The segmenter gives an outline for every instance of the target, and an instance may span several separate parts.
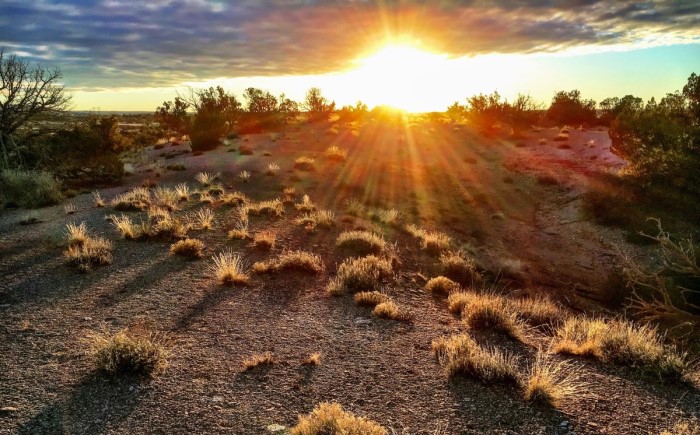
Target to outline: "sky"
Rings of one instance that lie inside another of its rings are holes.
[[[387,0],[157,0],[141,1],[119,0],[1,0],[0,5],[0,48],[34,62],[60,67],[75,110],[152,110],[187,87],[219,85],[241,96],[244,88],[254,86],[301,101],[307,89],[315,85],[340,106],[361,100],[369,105],[388,104],[414,111],[444,110],[448,105],[477,93],[495,91],[510,99],[519,92],[548,103],[556,90],[580,89],[584,97],[599,101],[606,97],[633,94],[648,100],[682,88],[691,72],[700,73],[700,2],[696,0],[494,0],[431,1]]]

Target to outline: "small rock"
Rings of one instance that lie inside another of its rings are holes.
[[[8,406],[0,408],[0,413],[4,413],[2,414],[9,413],[13,413],[18,411],[19,409],[15,407]]]
[[[287,428],[285,426],[277,424],[271,424],[266,427],[267,431],[273,434],[278,434],[280,435],[285,433]]]
[[[560,424],[561,427],[565,427],[569,426],[569,421],[565,420],[566,421],[562,421]]]
[[[93,320],[92,317],[87,316],[82,319],[85,321],[91,321]]]
[[[367,325],[372,323],[373,322],[369,319],[358,317],[359,318],[355,318],[354,323],[358,325]]]

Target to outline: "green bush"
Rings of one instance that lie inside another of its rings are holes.
[[[33,171],[3,170],[0,174],[0,200],[5,206],[12,205],[27,208],[35,208],[58,203],[62,200],[59,182],[48,172]]]
[[[194,119],[191,129],[190,135],[192,151],[205,151],[215,149],[220,143],[220,139],[227,134],[226,118],[222,113],[205,111],[197,114]]]

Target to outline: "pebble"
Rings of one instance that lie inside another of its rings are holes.
[[[372,324],[372,321],[369,319],[359,317],[354,319],[354,323],[358,325],[365,325]]]
[[[281,434],[286,433],[286,427],[282,425],[276,424],[271,424],[266,427],[267,431],[273,434]]]
[[[565,420],[566,421],[562,421],[560,424],[561,427],[565,427],[569,426],[569,421]]]

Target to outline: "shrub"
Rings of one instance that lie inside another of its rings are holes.
[[[525,327],[502,296],[491,294],[475,294],[475,296],[469,299],[468,303],[462,311],[462,317],[464,321],[470,328],[479,329],[490,329],[503,334],[511,338],[522,340]]]
[[[347,158],[347,154],[348,154],[347,150],[340,148],[334,145],[326,149],[325,155],[329,160],[340,161],[345,161]]]
[[[381,236],[369,231],[345,231],[338,236],[336,243],[336,245],[342,248],[350,249],[361,255],[376,254],[384,252],[387,248],[387,244]]]
[[[110,241],[100,237],[87,237],[82,243],[69,245],[68,249],[64,253],[69,262],[74,265],[80,270],[85,272],[90,270],[94,266],[111,264],[112,260],[112,245]]]
[[[519,381],[518,358],[495,348],[488,348],[480,346],[469,336],[464,333],[446,338],[441,338],[432,342],[432,349],[438,361],[450,377],[462,374],[474,377],[487,382],[496,381]]]
[[[253,242],[255,247],[261,249],[267,250],[271,250],[275,246],[276,237],[275,233],[270,231],[262,231],[255,234],[253,238]]]
[[[447,252],[440,255],[440,262],[443,275],[463,285],[473,285],[482,281],[482,275],[477,269],[476,265],[473,259],[467,258],[460,252]]]
[[[137,187],[125,193],[116,196],[111,202],[112,207],[116,210],[125,211],[142,211],[148,209],[151,205],[151,193],[147,188],[141,187]]]
[[[334,403],[322,402],[307,416],[300,416],[298,424],[291,429],[290,435],[316,435],[333,434],[356,435],[388,435],[387,431],[377,423],[371,420],[355,416],[351,413],[344,411],[339,404]]]
[[[387,319],[402,321],[408,321],[412,320],[412,316],[409,312],[404,309],[400,307],[392,301],[386,301],[378,304],[374,307],[373,314],[377,317]]]
[[[576,372],[576,368],[565,362],[557,362],[546,361],[541,353],[538,353],[534,362],[530,367],[528,372],[525,376],[522,383],[524,398],[526,401],[554,407],[560,406],[565,401],[579,394],[584,385],[580,380],[579,376]]]
[[[250,201],[246,195],[240,192],[232,192],[223,196],[221,199],[223,203],[228,205],[237,206],[250,203]]]
[[[459,290],[459,285],[455,282],[443,276],[437,276],[439,277],[432,278],[428,281],[425,287],[427,291],[435,295],[447,295],[451,293]]]
[[[214,264],[211,269],[217,279],[224,285],[244,285],[248,283],[249,277],[245,270],[245,266],[243,260],[240,255],[235,254],[231,251],[225,251],[213,257]]]
[[[617,319],[606,321],[602,319],[591,319],[583,317],[571,317],[565,321],[563,325],[557,329],[553,345],[554,352],[582,356],[588,356],[623,365],[638,366],[645,370],[656,372],[662,376],[674,378],[681,378],[687,368],[686,354],[679,353],[672,347],[664,345],[663,340],[655,328],[648,326],[639,326],[627,321]]]
[[[125,374],[132,374],[154,376],[162,372],[168,365],[169,352],[158,335],[126,329],[124,329],[113,335],[94,334],[91,338],[91,350],[92,356],[98,369],[112,375]]]
[[[360,306],[365,306],[374,307],[382,303],[390,301],[391,299],[390,297],[378,291],[363,291],[355,294],[353,298],[355,303]]]
[[[307,229],[314,229],[317,227],[325,228],[329,228],[335,225],[335,216],[333,212],[328,210],[321,210],[310,213],[308,213],[295,220],[296,225],[305,225]]]
[[[226,117],[221,113],[217,111],[201,111],[195,115],[189,134],[191,141],[191,147],[193,152],[211,150],[216,148],[220,143],[220,138],[226,134]]]
[[[24,208],[35,208],[60,203],[63,198],[60,189],[60,185],[49,172],[29,171],[23,171],[7,169],[0,172],[0,201],[6,205],[12,205]]]
[[[301,202],[297,204],[295,204],[295,209],[301,212],[308,213],[310,213],[316,210],[316,206],[315,205],[311,200],[309,196],[305,194],[302,198]]]
[[[296,159],[294,163],[294,168],[303,171],[311,171],[315,170],[315,161],[314,159],[302,156]]]
[[[280,254],[277,258],[263,262],[256,262],[253,266],[253,271],[257,273],[276,273],[286,271],[297,271],[306,273],[319,274],[323,269],[323,265],[320,256],[304,251],[299,250],[295,251],[286,251]]]
[[[173,244],[170,249],[171,253],[182,256],[192,258],[201,258],[203,254],[204,245],[202,241],[197,239],[191,239],[187,239],[181,240]]]
[[[387,278],[392,275],[392,266],[390,261],[370,255],[370,256],[359,258],[351,258],[344,261],[338,269],[337,276],[328,284],[327,291],[333,295],[339,295],[348,292],[366,291],[376,289],[382,279]]]
[[[273,365],[275,361],[273,356],[271,352],[266,352],[262,354],[255,354],[245,359],[242,363],[244,370],[248,371],[260,366],[266,366]]]

